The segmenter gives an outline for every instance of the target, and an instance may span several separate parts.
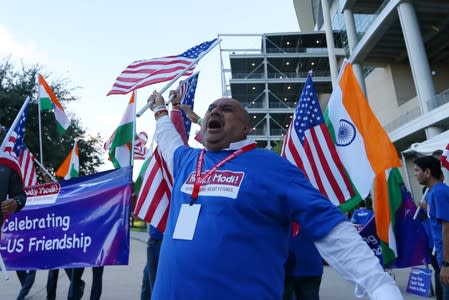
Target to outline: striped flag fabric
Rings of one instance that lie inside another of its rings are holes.
[[[42,75],[38,74],[39,91],[38,94],[40,110],[47,110],[53,108],[57,125],[58,132],[62,135],[69,126],[70,122],[61,104],[54,93],[50,87],[47,83]]]
[[[117,78],[111,89],[107,95],[120,94],[126,94],[137,89],[153,84],[169,81],[173,79],[180,74],[186,72],[185,75],[191,75],[195,67],[195,62],[210,49],[214,47],[219,42],[217,38],[212,40],[205,42],[193,47],[178,55],[155,58],[148,60],[142,60],[136,61],[129,65]]]
[[[24,187],[27,187],[32,186],[37,184],[37,176],[34,164],[34,155],[29,151],[27,147],[23,147],[23,148],[19,157],[19,163]]]
[[[445,168],[449,170],[449,163],[448,159],[449,153],[449,143],[444,150],[441,157],[440,158],[441,163]]]
[[[163,233],[167,221],[170,204],[171,192],[173,185],[173,176],[169,171],[165,162],[157,146],[153,153],[144,163],[135,184],[135,193],[138,195],[134,214],[141,219],[149,223]],[[181,136],[187,146],[187,139],[188,135],[180,109],[173,109],[170,113],[170,117],[176,129]],[[193,90],[190,94],[191,97],[184,96],[181,102],[187,104],[191,102],[193,108],[193,97],[196,86],[196,82],[198,74],[196,74],[195,85],[191,84],[186,90],[187,92]]]
[[[164,232],[168,216],[172,188],[173,186],[173,178],[164,160],[163,159],[158,147],[156,147],[152,156],[148,158],[148,164],[145,164],[140,173],[143,175],[134,213],[136,216],[157,228],[160,232]]]
[[[353,196],[353,191],[342,164],[339,158],[327,128],[325,124],[323,115],[320,108],[317,94],[312,81],[311,75],[309,73],[300,97],[286,136],[284,140],[281,155],[303,171],[313,185],[335,205],[340,205]]]
[[[66,180],[79,176],[79,151],[77,141],[74,141],[74,146],[66,158],[63,162],[58,168],[55,173],[56,176],[64,178]]]
[[[0,164],[5,165],[14,170],[19,174],[22,174],[21,169],[21,165],[19,161],[21,153],[22,153],[25,146],[24,142],[25,128],[30,98],[27,97],[15,119],[12,125],[7,132],[0,146]]]
[[[136,135],[134,145],[134,160],[144,160],[148,154],[149,150],[146,146],[148,139],[148,135],[144,132],[142,131]]]
[[[199,72],[196,72],[191,76],[181,81],[177,89],[178,93],[182,96],[180,103],[189,106],[193,111],[195,94],[198,80]],[[187,141],[189,138],[191,127],[191,122],[184,111],[181,110],[182,117],[184,130],[177,130],[182,134],[185,130],[185,137]]]
[[[135,128],[134,126],[136,114],[135,93],[132,94],[124,114],[117,129],[114,132],[105,145],[105,150],[109,150],[108,154],[115,168],[119,168],[132,165],[132,161],[131,152]]]
[[[327,107],[328,127],[332,135],[335,136],[335,143],[337,152],[355,187],[363,199],[367,197],[372,187],[375,176],[390,168],[399,167],[401,163],[396,150],[383,128],[370,108],[368,102],[361,89],[353,72],[352,67],[348,60],[345,60],[341,68],[338,78],[338,83],[335,87],[332,93]]]

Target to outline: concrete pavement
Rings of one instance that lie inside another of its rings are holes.
[[[140,291],[142,276],[142,270],[146,260],[146,250],[147,232],[131,232],[131,252],[128,266],[109,266],[105,268],[103,278],[103,288],[102,299],[109,300],[129,300],[140,299]],[[347,282],[330,267],[325,267],[325,271],[321,287],[320,294],[322,300],[354,300],[359,299],[354,296],[352,285]],[[20,286],[15,272],[9,272],[10,279],[6,282],[0,275],[0,300],[12,300],[16,299]],[[27,298],[33,300],[44,300],[46,296],[46,291],[47,271],[37,271],[36,280]],[[411,300],[425,299],[425,298],[405,293],[409,273],[409,269],[396,269],[394,272],[397,283],[404,295],[404,299]],[[67,295],[69,282],[65,272],[60,272],[58,281],[57,298],[61,300],[67,299]],[[87,268],[84,273],[83,279],[86,283],[86,285],[83,299],[89,299],[92,274],[91,269]]]

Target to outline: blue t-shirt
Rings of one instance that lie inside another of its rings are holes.
[[[373,212],[370,210],[366,208],[362,207],[363,208],[356,209],[353,213],[351,218],[351,222],[355,224],[366,225],[373,215]]]
[[[321,257],[318,251],[313,242],[304,232],[305,231],[300,230],[299,234],[295,238],[291,235],[289,239],[289,256],[287,260],[286,267],[286,275],[295,277],[302,276],[321,276],[323,273],[323,262]]]
[[[449,188],[445,183],[439,182],[431,187],[429,191],[426,196],[426,198],[428,205],[428,212],[430,219],[432,235],[434,243],[436,250],[436,255],[439,266],[441,267],[443,258],[442,255],[442,227],[441,220],[449,221]]]
[[[173,239],[173,234],[181,206],[190,202],[196,165],[201,150],[181,146],[174,153],[174,184],[169,215],[161,250],[156,282],[152,297],[158,300],[199,299],[282,299],[284,284],[284,266],[288,253],[288,239],[291,221],[296,221],[312,240],[317,240],[325,236],[339,223],[346,219],[339,209],[314,188],[299,169],[273,152],[258,148],[244,153],[226,163],[213,174],[202,187],[196,203],[202,204],[192,241]],[[234,151],[206,151],[202,172],[209,170]]]

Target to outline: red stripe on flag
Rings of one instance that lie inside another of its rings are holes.
[[[337,198],[340,203],[344,202],[344,196],[331,170],[329,166],[328,161],[330,158],[326,156],[318,140],[316,131],[316,127],[310,130],[311,135],[315,149],[318,155],[319,159],[318,161],[315,160],[316,163],[320,163],[322,167],[325,174],[322,174],[321,173],[320,179],[324,175],[328,180]],[[324,189],[327,196],[330,193]],[[318,129],[322,129],[319,126]]]
[[[328,130],[324,123],[320,125],[323,127],[321,129],[324,137],[328,146],[328,150],[329,150],[331,154],[331,158],[337,167],[340,174],[343,179],[346,188],[350,194],[351,195],[355,194],[354,193],[350,182],[348,176],[347,176],[343,165],[334,146]],[[346,199],[343,198],[343,201],[339,203],[343,203]]]

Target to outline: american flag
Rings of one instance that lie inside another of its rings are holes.
[[[193,47],[178,55],[144,60],[136,61],[129,65],[117,78],[112,88],[107,95],[116,94],[126,94],[134,90],[150,85],[171,80],[180,74],[186,72],[185,75],[191,75],[195,67],[195,64],[201,56],[204,53],[215,46],[219,41],[215,39]]]
[[[448,144],[443,152],[441,157],[440,158],[441,163],[445,168],[449,170],[449,163],[448,159],[449,153],[449,144]]]
[[[20,155],[19,160],[19,164],[21,169],[21,173],[23,181],[23,183],[25,187],[32,186],[37,184],[37,175],[35,170],[34,161],[34,155],[29,151],[27,147],[24,147]]]
[[[8,131],[0,147],[0,164],[4,164],[14,170],[21,175],[24,185],[28,186],[36,184],[37,178],[34,166],[34,158],[30,151],[25,147],[24,140],[26,119],[28,108],[29,98],[27,98],[13,123],[12,127]]]
[[[144,132],[143,131],[139,133],[136,136],[134,144],[134,160],[143,160],[145,159],[147,155],[149,150],[146,146],[148,139],[148,135]]]
[[[148,142],[148,136],[145,132],[141,132],[136,135],[134,145],[134,160],[143,160],[145,159],[147,155],[149,150],[146,146],[147,140]],[[110,148],[115,135],[116,130],[115,130],[109,139],[104,143],[103,147],[105,151],[109,151]]]
[[[156,227],[162,232],[164,231],[168,216],[171,195],[171,191],[173,186],[173,176],[169,171],[163,158],[159,151],[157,146],[152,155],[144,164],[136,182],[142,182],[135,207],[134,214],[145,221]],[[180,82],[177,91],[182,94],[181,104],[189,105],[193,110],[194,98],[199,72]],[[184,113],[177,109],[173,109],[170,114],[171,119],[176,129],[181,136],[186,145],[190,131],[191,122]]]
[[[143,220],[158,228],[159,231],[163,232],[166,225],[170,203],[171,193],[173,185],[173,178],[157,146],[152,156],[148,158],[149,162],[145,170],[142,170],[143,176],[142,184],[138,196],[134,213],[138,217]]]
[[[335,205],[339,205],[352,197],[353,193],[351,186],[325,124],[323,115],[320,108],[317,95],[310,75],[308,75],[294,115],[283,143],[282,156],[286,158],[303,171],[310,181],[319,191],[330,199]]]
[[[181,81],[178,87],[178,92],[182,97],[180,103],[187,105],[193,110],[195,93],[198,81],[199,71],[188,78]],[[186,134],[186,138],[188,141],[191,127],[191,122],[184,111],[181,111],[184,128]],[[177,131],[180,132],[180,130]]]

